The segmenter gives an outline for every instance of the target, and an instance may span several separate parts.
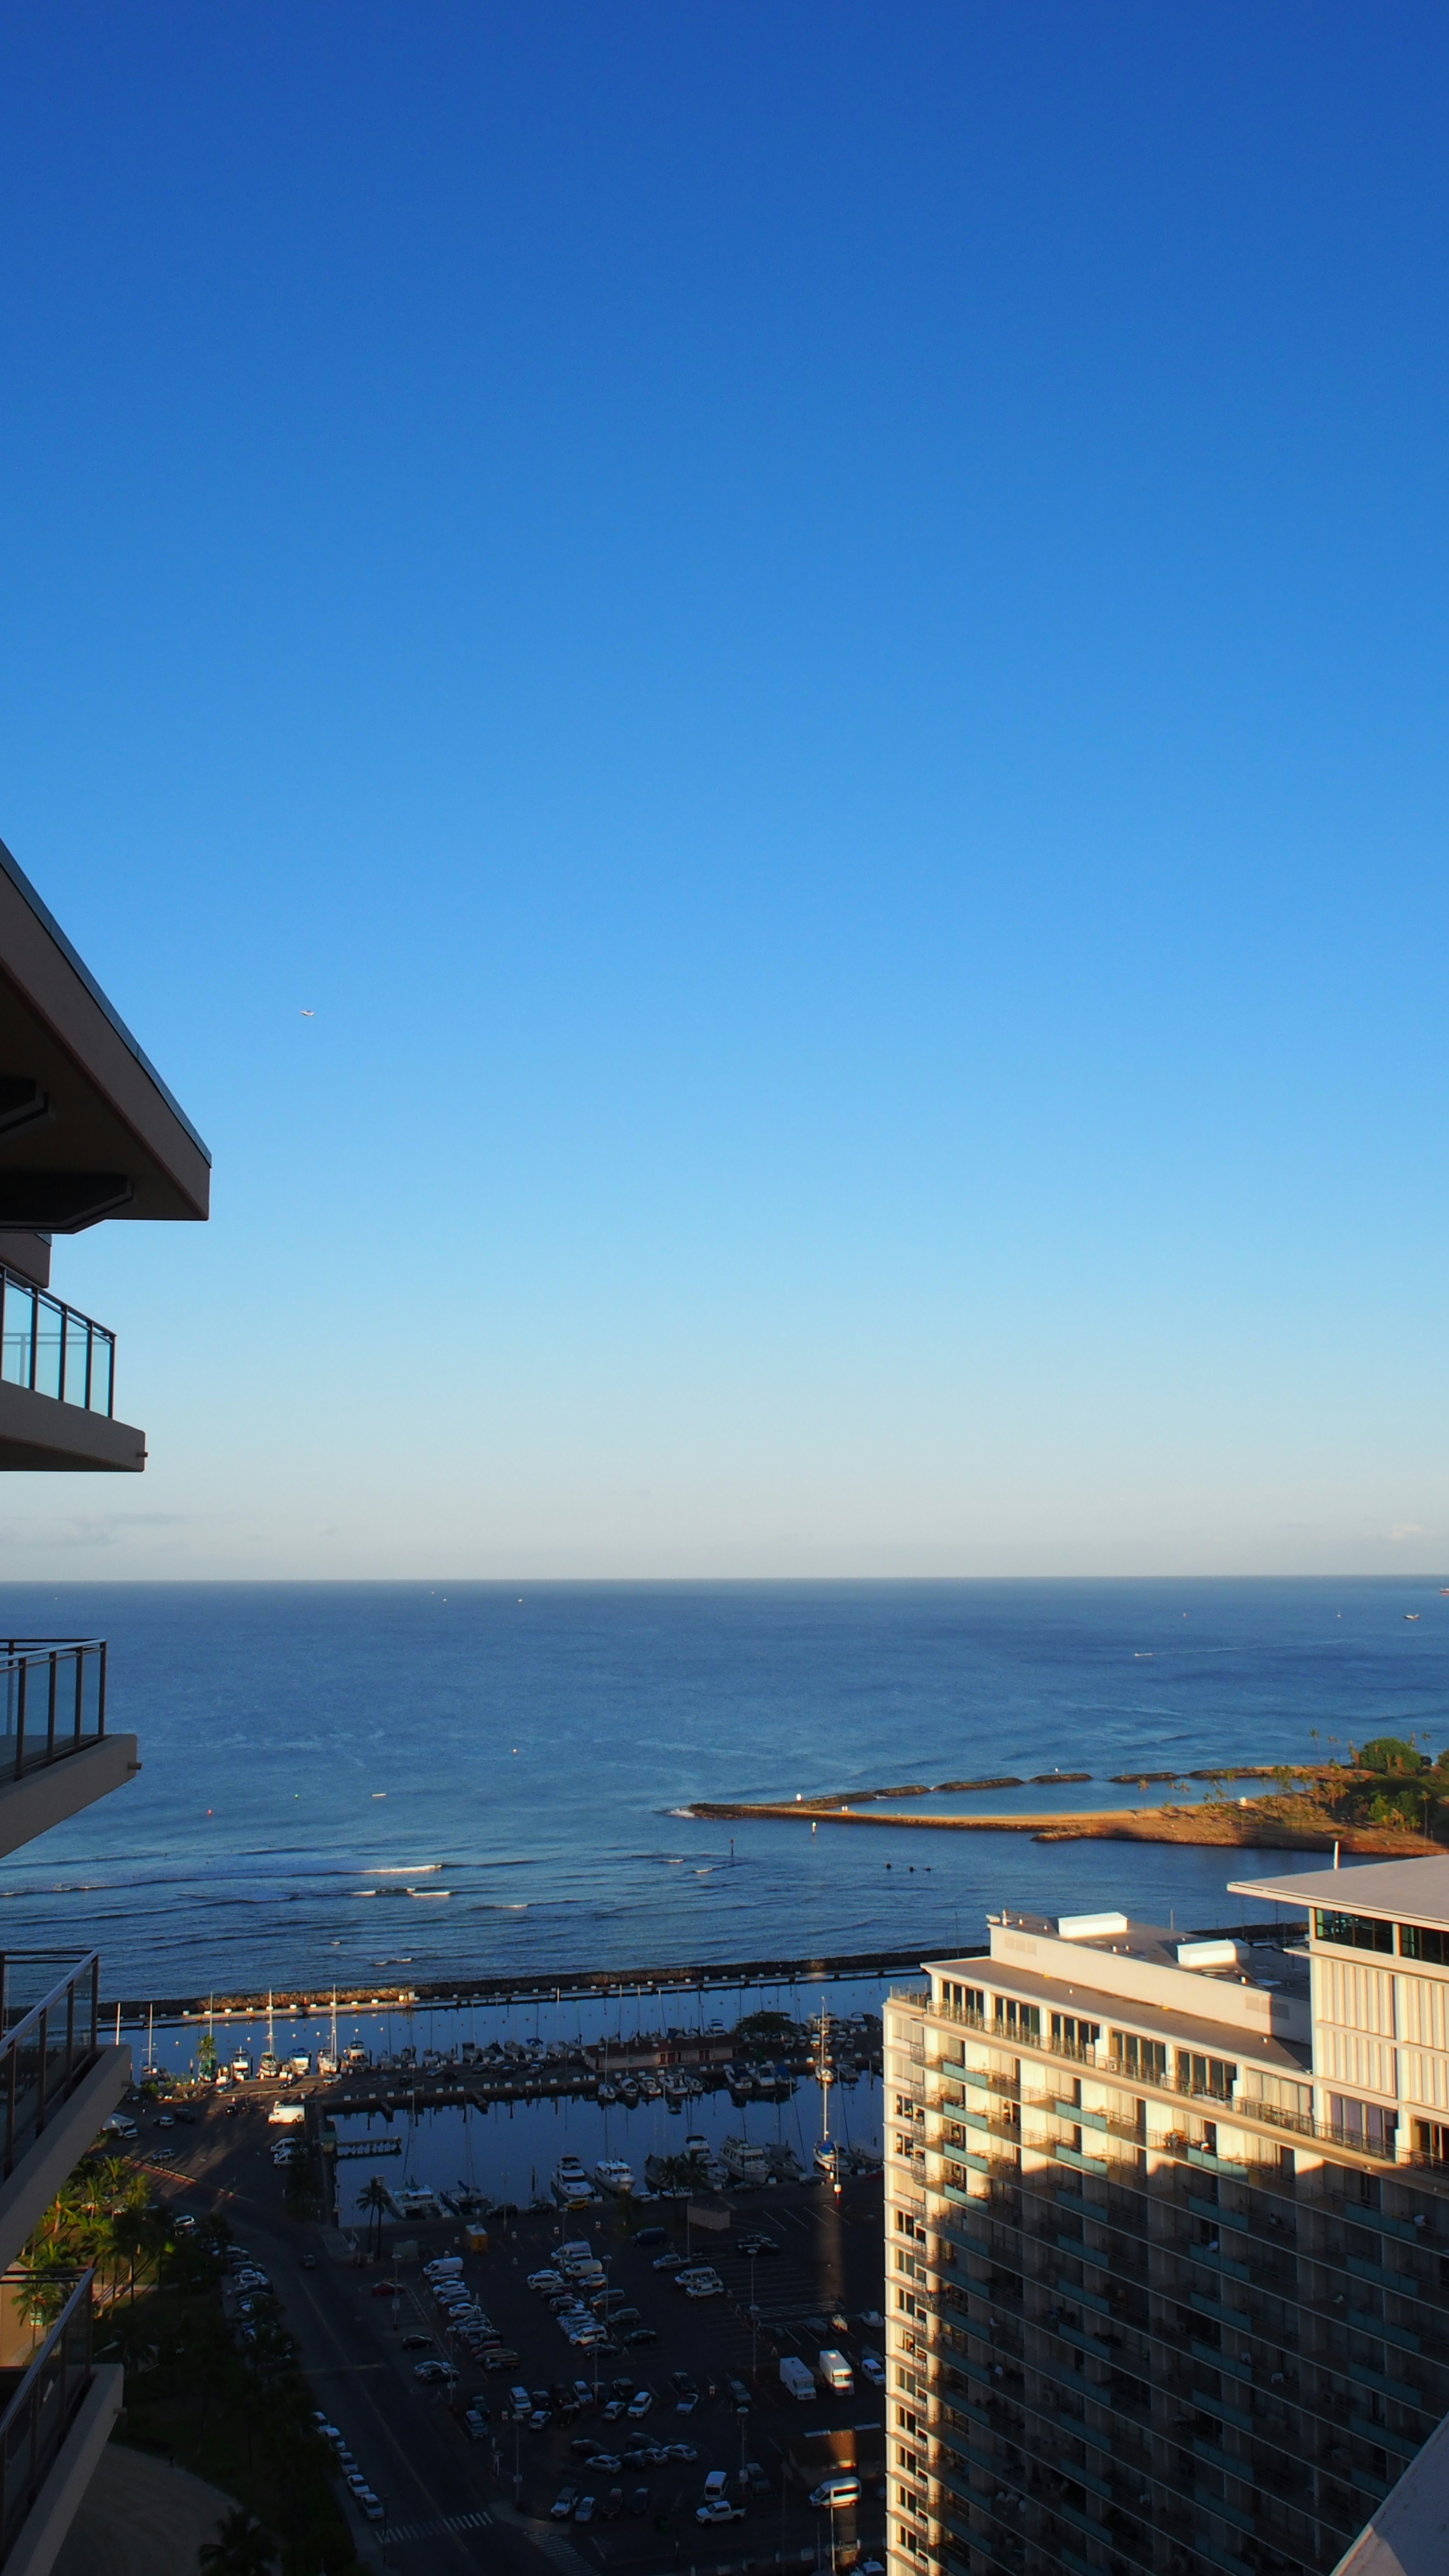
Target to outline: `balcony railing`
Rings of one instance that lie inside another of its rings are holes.
[[[0,2172],[7,2178],[96,2062],[99,2030],[99,1954],[0,1953]],[[40,1985],[39,1999],[27,2004],[22,1990]]]
[[[108,1417],[114,1413],[115,1335],[10,1268],[0,1265],[0,1379]]]
[[[102,1639],[0,1638],[0,1692],[3,1696],[3,1727],[0,1731],[0,1783],[56,1761],[100,1740],[105,1733],[107,1647]]]
[[[8,2384],[11,2391],[0,2418],[0,2567],[8,2560],[61,2450],[92,2380],[92,2272],[54,2285],[65,2296],[61,2310],[22,2373],[0,2373],[0,2397]],[[5,2291],[30,2286],[12,2272],[2,2277]]]

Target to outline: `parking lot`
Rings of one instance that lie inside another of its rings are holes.
[[[833,2515],[836,2562],[877,2547],[885,2518],[881,2492],[883,2397],[860,2363],[882,2349],[879,2184],[848,2185],[841,2203],[819,2188],[741,2198],[724,2233],[691,2228],[676,2204],[622,2203],[564,2219],[522,2215],[517,2234],[433,2285],[398,2272],[399,2298],[460,2377],[439,2392],[472,2428],[503,2494],[515,2493],[526,2513],[551,2512],[606,2567],[738,2555],[829,2558],[832,2515],[808,2504],[811,2491],[856,2466],[865,2487],[859,2506],[847,2498]],[[809,2398],[787,2395],[778,2372],[782,2353],[809,2366]],[[839,2391],[822,2387],[817,2360],[822,2349],[838,2350],[847,2365]],[[595,2305],[610,2318],[607,2340],[596,2340]],[[503,2360],[486,2350],[486,2334],[502,2336]]]
[[[525,2212],[481,2254],[463,2250],[459,2222],[383,2227],[380,2254],[359,2264],[335,2230],[287,2217],[264,2112],[237,2104],[194,2105],[197,2118],[166,2128],[144,2111],[135,2146],[168,2196],[199,2213],[216,2206],[254,2256],[298,2341],[321,2419],[336,2430],[340,2482],[352,2471],[383,2506],[374,2517],[350,2493],[346,2505],[365,2563],[407,2569],[580,2563],[610,2570],[826,2563],[880,2551],[883,2398],[860,2368],[861,2352],[882,2350],[882,2285],[879,2180],[848,2182],[841,2201],[819,2186],[739,2195],[724,2233],[690,2228],[681,2203],[613,2201],[570,2216]],[[529,2275],[560,2270],[563,2243],[588,2248],[589,2279],[561,2283],[552,2300],[606,2297],[612,2311],[607,2341],[570,2341],[545,2289],[529,2289]],[[858,2463],[864,2495],[833,2513],[809,2505],[812,2490]],[[678,2285],[683,2255],[714,2267],[720,2288],[691,2297]],[[809,2400],[787,2397],[778,2372],[782,2353],[812,2366]],[[835,2347],[851,2368],[849,2391],[819,2385],[818,2353]],[[462,2255],[445,2301],[424,2267]],[[485,2368],[484,2334],[516,2357]],[[725,2511],[699,2522],[711,2478]],[[416,2243],[416,2257],[393,2260],[398,2239]]]

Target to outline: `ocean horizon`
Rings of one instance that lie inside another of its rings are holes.
[[[971,1944],[1002,1902],[1046,1913],[1112,1904],[1195,1927],[1243,1916],[1226,1882],[1282,1869],[1273,1853],[1105,1843],[1039,1845],[1021,1834],[947,1835],[695,1819],[680,1812],[695,1798],[789,1798],[903,1782],[1086,1770],[1091,1784],[1031,1792],[1043,1807],[1110,1803],[1112,1772],[1311,1759],[1383,1731],[1449,1739],[1449,1605],[1433,1576],[1341,1577],[926,1577],[578,1582],[7,1584],[0,1593],[12,1634],[102,1634],[110,1640],[108,1724],[138,1733],[142,1773],[125,1789],[9,1859],[0,1882],[10,1950],[99,1943],[106,1993],[133,1997],[443,1978]]]

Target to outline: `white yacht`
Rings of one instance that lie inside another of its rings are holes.
[[[559,2161],[552,2178],[552,2188],[555,2199],[564,2207],[595,2200],[600,2196],[576,2155],[566,2154]]]
[[[726,2136],[721,2144],[720,2158],[729,2177],[737,2182],[763,2186],[769,2181],[771,2168],[765,2147],[742,2137]]]
[[[624,2160],[604,2158],[597,2162],[594,2169],[595,2179],[604,2190],[616,2196],[629,2196],[635,2188],[635,2180],[631,2167]]]

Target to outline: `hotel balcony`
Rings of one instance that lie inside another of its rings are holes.
[[[121,2367],[93,2361],[93,2275],[89,2271],[48,2281],[38,2300],[31,2280],[12,2272],[0,2279],[0,2566],[7,2576],[47,2576],[119,2413],[124,2379]]]
[[[0,1639],[0,1858],[64,1821],[133,1776],[139,1770],[136,1736],[106,1732],[107,1647],[103,1640],[33,1637]]]
[[[103,2044],[99,2024],[99,1953],[93,1950],[78,1954],[0,1952],[0,2271],[13,2265],[36,2224],[95,2139],[130,2083],[130,2048]]]
[[[24,1471],[47,1470],[141,1472],[145,1463],[145,1433],[114,1418],[115,1335],[7,1264],[0,1264],[0,1470]]]

